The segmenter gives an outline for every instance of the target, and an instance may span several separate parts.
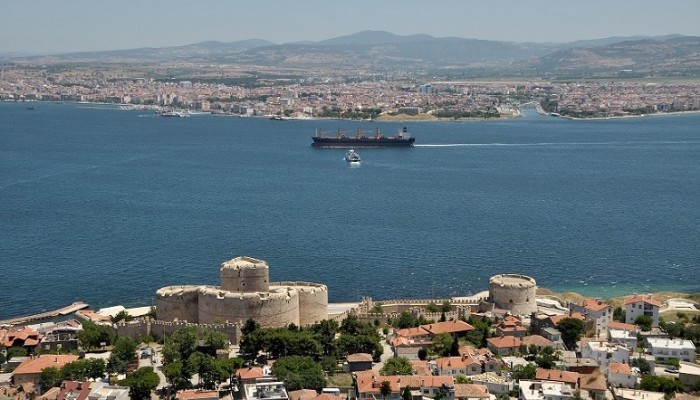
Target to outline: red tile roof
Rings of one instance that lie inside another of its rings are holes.
[[[91,386],[90,382],[63,381],[61,385],[60,391],[57,396],[55,400],[62,400],[66,399],[75,400],[83,400],[87,399],[89,395],[91,390]]]
[[[537,368],[535,379],[540,380],[544,380],[567,383],[576,386],[579,378],[580,374],[576,372]]]
[[[579,305],[577,306],[593,311],[600,311],[606,308],[607,308],[611,306],[601,301],[596,299],[587,298],[575,304]]]
[[[608,328],[610,329],[614,329],[630,331],[637,331],[638,327],[637,326],[633,324],[629,324],[617,321],[612,321],[608,323]]]
[[[487,342],[491,344],[497,348],[518,348],[522,342],[520,338],[512,336],[506,336],[502,337],[487,338]]]
[[[454,320],[452,321],[448,321],[433,323],[434,324],[421,325],[421,329],[422,328],[430,333],[430,334],[435,335],[446,333],[468,332],[476,329],[469,324],[463,321],[459,320]]]
[[[635,295],[624,299],[626,300],[625,301],[625,305],[626,305],[639,302],[644,302],[644,303],[658,307],[662,306],[661,302],[658,301],[653,299],[651,295]]]
[[[455,384],[455,398],[459,399],[460,398],[483,398],[487,399],[491,397],[489,394],[488,389],[485,385],[475,384]]]
[[[318,396],[318,394],[315,390],[309,389],[302,389],[298,390],[289,392],[288,393],[289,400],[309,400],[313,399]]]
[[[539,335],[529,335],[531,336],[526,336],[522,338],[522,344],[526,345],[527,346],[534,345],[540,347],[542,347],[551,346],[553,342]]]
[[[188,400],[201,399],[209,399],[214,398],[218,399],[218,391],[191,390],[182,390],[176,394],[176,399]]]
[[[411,327],[413,328],[409,328],[401,329],[396,331],[396,335],[399,336],[403,337],[410,338],[418,336],[426,336],[430,334],[426,330],[421,327]]]
[[[66,364],[78,360],[79,356],[75,355],[39,355],[41,356],[26,359],[13,371],[13,375],[26,374],[39,374],[44,368],[53,367],[61,368]]]
[[[578,319],[582,321],[585,321],[585,317],[580,313],[576,312],[568,314],[560,315],[558,315],[549,317],[549,320],[555,325],[556,325],[562,320],[566,318],[573,318]]]
[[[242,368],[236,371],[236,374],[240,380],[241,379],[245,380],[259,378],[264,376],[263,368],[259,367],[248,367],[246,368]]]
[[[356,354],[351,354],[347,356],[346,357],[347,362],[372,362],[373,360],[372,355],[368,353],[354,353]]]
[[[628,364],[620,363],[610,363],[608,367],[608,371],[612,373],[621,374],[631,374],[631,369],[629,365]]]

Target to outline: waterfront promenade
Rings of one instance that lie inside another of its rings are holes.
[[[53,310],[31,315],[11,318],[3,320],[0,320],[0,326],[7,325],[18,325],[33,321],[46,319],[70,314],[82,309],[89,307],[89,304],[78,301],[66,306]]]

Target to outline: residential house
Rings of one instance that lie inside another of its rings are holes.
[[[347,372],[353,372],[367,370],[372,370],[373,359],[371,354],[367,353],[354,353],[356,354],[351,354],[346,357],[347,365]]]
[[[487,346],[489,350],[495,354],[501,355],[516,354],[521,351],[521,347],[528,348],[533,345],[540,349],[552,345],[552,342],[542,336],[536,335],[530,335],[520,338],[521,337],[510,336],[496,337],[487,339]]]
[[[676,359],[680,361],[695,363],[695,352],[696,348],[692,341],[681,339],[659,338],[648,338],[647,340],[648,346],[646,352],[654,356],[657,361],[666,361],[670,359]]]
[[[535,346],[539,351],[546,347],[550,346],[554,343],[540,335],[530,335],[522,338],[521,346],[524,346],[529,349],[531,346]]]
[[[91,391],[89,396],[89,400],[130,400],[130,396],[129,393],[130,389],[129,387],[119,386],[110,385],[106,383],[97,381],[99,382],[94,382],[91,386]]]
[[[652,318],[652,326],[659,326],[659,311],[662,304],[658,301],[653,299],[651,294],[647,295],[635,295],[625,299],[625,312],[626,310],[625,322],[632,325],[639,316],[646,315]]]
[[[498,358],[489,350],[485,348],[481,348],[477,349],[470,346],[462,346],[458,349],[460,356],[476,359],[481,365],[481,370],[484,372],[497,372],[506,366],[502,360]]]
[[[574,391],[570,386],[564,383],[559,382],[524,380],[520,380],[519,385],[519,400],[563,400],[574,399]]]
[[[684,384],[687,389],[697,388],[700,381],[700,365],[683,361],[679,361],[679,381]]]
[[[289,400],[311,400],[317,397],[318,393],[314,390],[310,389],[299,389],[301,390],[292,391],[288,392]]]
[[[614,389],[615,396],[615,400],[665,400],[665,395],[661,392],[656,392],[646,391],[635,389]]]
[[[465,356],[459,357],[442,357],[435,360],[435,364],[438,370],[438,374],[442,376],[444,375],[449,376],[463,375],[467,376],[472,375],[476,375],[482,373],[482,366],[478,359]]]
[[[21,385],[27,383],[37,383],[39,379],[42,370],[49,367],[61,368],[68,363],[73,362],[79,359],[79,356],[75,355],[41,355],[27,358],[13,371],[12,376],[13,383],[16,385]]]
[[[632,351],[624,345],[616,344],[603,340],[587,340],[583,339],[581,346],[581,357],[588,358],[595,360],[598,364],[603,373],[607,372],[608,365],[611,363],[624,363],[629,364]]]
[[[43,337],[40,333],[33,329],[26,327],[12,327],[7,329],[0,329],[0,346],[5,346],[5,348],[18,347],[26,348],[28,354],[33,354],[36,347],[40,342]]]
[[[639,332],[639,328],[636,325],[623,323],[612,321],[608,327],[608,340],[612,343],[622,344],[631,349],[635,349],[637,346],[637,336]]]
[[[455,384],[455,400],[487,400],[491,398],[488,388],[486,386],[478,384]]]
[[[527,335],[528,329],[527,327],[523,326],[521,318],[514,316],[509,315],[504,318],[496,327],[496,336],[511,336],[522,337]]]
[[[391,393],[387,396],[385,400],[399,400],[403,391],[407,386],[413,389],[419,389],[422,395],[430,397],[435,397],[439,393],[446,400],[455,400],[454,379],[450,376],[410,376],[404,375],[380,376],[379,371],[375,370],[361,371],[353,373],[355,384],[356,397],[361,400],[365,399],[369,399],[373,400],[382,397],[380,393],[382,382],[387,381],[391,388]]]
[[[482,374],[469,377],[472,383],[482,385],[487,387],[490,393],[495,395],[506,394],[513,390],[514,386],[514,381],[506,378],[493,372],[487,372]]]
[[[608,366],[607,379],[610,386],[617,388],[636,388],[638,383],[638,377],[637,373],[633,372],[629,364],[621,363],[610,363]]]
[[[501,337],[495,337],[487,339],[487,348],[495,354],[500,355],[516,354],[519,353],[520,347],[523,341],[519,338],[514,336],[505,336]]]
[[[543,330],[547,328],[557,328],[557,324],[563,319],[568,318],[574,318],[585,322],[585,318],[582,313],[575,312],[571,312],[564,314],[560,314],[550,315],[538,313],[538,314],[533,313],[531,320],[531,326],[532,334],[540,334],[541,336]]]
[[[607,394],[608,386],[606,377],[604,375],[597,372],[592,373],[594,374],[587,374],[589,375],[581,374],[579,381],[579,389],[583,391],[584,390],[588,392],[590,398],[598,399],[602,399],[607,398]]]
[[[182,390],[176,393],[175,400],[219,400],[218,392],[213,390]]]
[[[547,369],[541,368],[537,368],[536,373],[535,379],[540,381],[544,381],[559,382],[566,384],[573,389],[577,389],[580,374],[576,372],[557,370]]]
[[[453,320],[451,321],[446,321],[423,325],[419,326],[430,334],[431,339],[440,334],[449,334],[455,338],[462,336],[467,333],[476,329],[473,326],[463,321],[459,320]]]
[[[87,400],[91,391],[90,382],[88,381],[81,382],[75,381],[70,381],[64,380],[61,384],[60,389],[56,397],[56,400]]]
[[[394,356],[400,357],[404,357],[410,360],[419,360],[418,353],[420,349],[429,347],[432,343],[431,341],[417,341],[404,337],[395,337],[390,341],[391,346]]]
[[[599,299],[594,299],[588,298],[578,302],[570,302],[569,305],[570,311],[583,314],[586,322],[591,324],[594,330],[593,333],[595,337],[606,337],[607,335],[608,324],[612,321],[612,314],[613,314],[611,306],[603,302]]]

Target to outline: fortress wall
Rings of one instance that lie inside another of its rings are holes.
[[[515,274],[504,274],[493,276],[489,282],[489,301],[495,304],[497,308],[508,310],[514,314],[529,314],[537,311],[536,296],[536,283],[534,279],[527,276]]]
[[[269,289],[269,267],[266,262],[249,257],[238,257],[220,264],[220,274],[221,288],[226,291],[235,292],[267,292]]]
[[[175,320],[195,323],[199,322],[198,315],[198,306],[199,292],[202,286],[188,285],[186,286],[170,286],[159,289],[156,293],[155,304],[158,319],[163,320],[171,321]]]
[[[328,290],[326,286],[322,284],[306,282],[279,282],[272,284],[275,286],[294,288],[298,292],[299,298],[299,326],[305,326],[312,325],[328,318]]]
[[[252,318],[263,327],[282,327],[292,323],[299,325],[299,296],[297,290],[282,288],[270,288],[270,292],[260,293],[237,293],[224,291],[218,288],[207,288],[201,291],[199,299],[199,322],[205,324],[211,323],[236,322],[244,323],[247,319]]]

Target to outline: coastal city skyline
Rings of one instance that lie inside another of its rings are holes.
[[[4,39],[0,45],[0,53],[44,54],[70,52],[177,46],[212,40],[227,42],[251,39],[261,39],[280,44],[301,41],[318,41],[351,34],[365,30],[381,30],[400,35],[425,34],[437,37],[454,37],[517,42],[565,42],[620,36],[700,35],[700,29],[693,17],[700,13],[700,3],[692,1],[678,1],[671,7],[660,7],[653,1],[619,2],[590,1],[585,7],[553,1],[526,2],[508,1],[500,2],[497,9],[490,3],[447,1],[428,7],[423,3],[415,1],[373,3],[360,1],[350,5],[312,1],[285,3],[267,1],[252,3],[209,2],[205,8],[199,4],[180,2],[137,2],[98,3],[83,1],[64,3],[41,1],[28,3],[12,1],[2,7],[7,20],[0,28],[0,34]]]

